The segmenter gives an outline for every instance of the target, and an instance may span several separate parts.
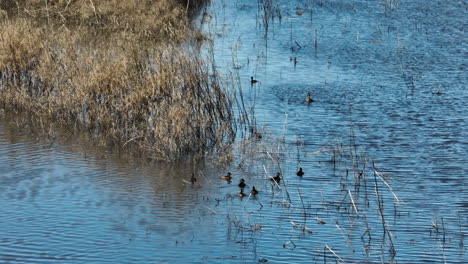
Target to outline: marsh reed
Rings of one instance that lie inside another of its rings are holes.
[[[235,133],[231,94],[219,79],[212,60],[187,44],[199,33],[191,26],[189,18],[206,1],[177,1],[173,0],[153,1],[93,1],[1,1],[2,15],[0,22],[0,106],[6,110],[26,112],[98,135],[105,136],[110,144],[117,144],[124,148],[141,150],[150,158],[173,161],[192,155],[202,158],[209,152],[224,151],[234,139]]]

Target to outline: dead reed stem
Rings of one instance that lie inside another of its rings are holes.
[[[377,180],[377,175],[378,174],[374,173],[374,183],[376,196],[378,208],[379,215],[381,219],[383,230],[383,238],[385,241],[385,237],[388,237],[390,245],[390,252],[392,256],[392,258],[394,257],[396,253],[393,242],[392,238],[392,234],[388,228],[385,218],[383,208],[383,199],[380,194],[378,185]]]
[[[348,193],[350,197],[353,207],[357,216],[359,216],[359,214],[356,206],[352,195],[350,190],[348,188]]]
[[[334,256],[340,261],[343,263],[346,263],[343,259],[336,254],[328,245],[325,245],[325,249],[326,249],[334,255],[332,256]]]
[[[378,172],[375,166],[374,160],[373,163],[373,167],[374,175],[377,175],[382,182],[386,185],[398,203],[400,200],[395,193],[392,188],[385,179],[384,179],[382,174]]]
[[[298,194],[302,205],[304,217],[304,226],[306,225],[307,219],[307,215],[305,205],[303,200],[302,197],[301,193],[299,188],[297,188]]]

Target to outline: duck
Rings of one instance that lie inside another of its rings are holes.
[[[247,195],[243,192],[243,188],[242,190],[241,188],[238,194],[238,196],[242,198],[243,197]]]
[[[304,174],[302,167],[301,169],[300,167],[298,173],[297,171],[297,176],[303,176]]]
[[[314,100],[312,98],[310,93],[307,93],[305,102],[308,103],[314,102]]]
[[[239,184],[237,185],[242,189],[246,187],[245,180],[243,179],[241,179]]]
[[[250,82],[252,85],[258,82],[257,79],[256,81],[252,75],[251,78]]]
[[[281,174],[279,171],[276,176],[273,177],[269,180],[276,182],[278,184],[280,183],[281,179]]]
[[[251,195],[256,196],[258,194],[258,190],[256,190],[255,186],[253,186],[251,191],[250,192]]]
[[[193,172],[190,180],[190,181],[192,184],[196,184],[195,183],[197,180],[195,177],[194,173]]]
[[[232,178],[232,176],[230,172],[228,172],[227,175],[219,177],[221,178],[219,179],[230,181]]]

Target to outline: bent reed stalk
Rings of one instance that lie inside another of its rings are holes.
[[[218,78],[211,61],[203,57],[201,53],[183,45],[193,38],[186,7],[193,9],[207,1],[184,1],[170,0],[148,1],[95,1],[54,1],[47,4],[43,1],[2,1],[0,5],[3,15],[0,20],[0,107],[7,110],[22,111],[50,119],[68,126],[73,125],[96,135],[104,135],[111,144],[117,143],[122,147],[136,147],[155,159],[172,161],[182,159],[193,154],[201,159],[207,153],[229,147],[235,137],[235,126],[232,108],[232,95],[223,86]]]

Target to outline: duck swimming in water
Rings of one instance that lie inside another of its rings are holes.
[[[237,185],[241,188],[245,188],[246,187],[245,180],[243,179],[241,179],[239,184]]]
[[[242,190],[241,188],[238,194],[239,198],[240,196],[241,198],[246,196],[247,195],[243,192],[243,188]]]
[[[314,102],[314,100],[312,98],[310,93],[307,93],[305,102],[308,103]]]
[[[297,171],[297,176],[303,176],[304,174],[302,167],[301,169],[300,167],[298,173]]]
[[[253,76],[251,76],[251,78],[250,82],[252,85],[258,82],[258,81],[253,78]]]
[[[255,196],[259,193],[258,192],[255,187],[256,186],[253,186],[251,191],[250,192],[251,195]]]
[[[228,172],[227,175],[219,177],[221,178],[219,179],[230,181],[232,178],[232,176],[230,172]]]
[[[281,179],[281,174],[279,171],[276,176],[273,177],[269,180],[276,182],[278,184],[280,183]]]

